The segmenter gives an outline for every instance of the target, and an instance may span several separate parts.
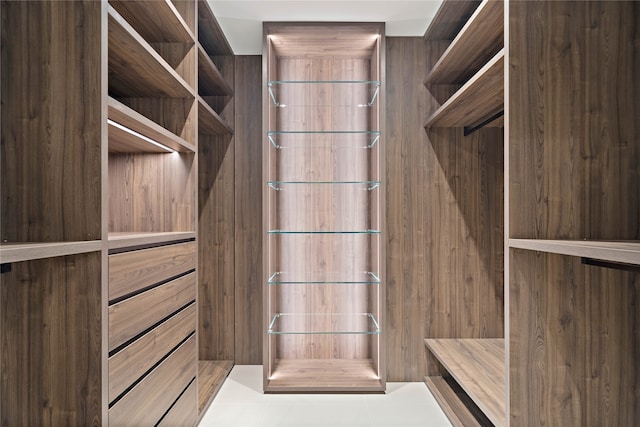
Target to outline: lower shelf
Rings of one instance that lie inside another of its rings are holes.
[[[264,392],[384,392],[386,386],[378,374],[373,360],[369,359],[281,359],[274,362],[272,373],[265,384]]]
[[[476,427],[482,426],[467,407],[462,401],[459,396],[451,387],[443,377],[425,377],[425,384],[432,394],[451,423],[455,427]]]
[[[426,339],[425,344],[447,371],[492,423],[496,426],[506,426],[505,396],[505,362],[504,339]]]
[[[233,367],[233,361],[225,360],[220,361],[212,360],[200,360],[198,364],[198,414],[202,416],[215,397]]]

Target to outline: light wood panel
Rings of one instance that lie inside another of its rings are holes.
[[[196,256],[196,247],[194,242],[187,242],[178,244],[117,254],[109,256],[109,300],[115,299],[191,270],[195,268]]]
[[[426,339],[425,344],[436,357],[448,372],[473,400],[495,426],[506,426],[505,411],[505,354],[504,339]]]
[[[191,305],[170,318],[109,358],[109,402],[113,401],[117,397],[173,349],[185,338],[195,331],[196,321],[195,305]]]
[[[105,83],[101,78],[101,40],[102,10],[99,4],[90,1],[66,2],[2,2],[2,22],[1,95],[2,107],[0,159],[1,181],[0,241],[6,243],[95,241],[101,239],[101,124],[105,121],[100,94]]]
[[[198,413],[202,416],[213,400],[229,374],[235,362],[228,360],[221,360],[217,361],[209,360],[200,360],[198,363]]]
[[[616,241],[552,240],[528,239],[509,239],[509,245],[513,248],[527,249],[536,251],[554,253],[595,259],[628,264],[640,265],[640,242],[636,241]]]
[[[101,320],[101,256],[99,252],[13,263],[11,272],[2,274],[0,282],[0,340],[2,348],[0,359],[1,376],[0,381],[0,425],[12,426],[100,425],[102,419]]]
[[[196,292],[195,273],[190,273],[186,275],[122,301],[109,307],[109,348],[110,352],[180,309],[195,300]],[[151,306],[154,310],[148,310]]]
[[[33,260],[45,258],[69,255],[100,251],[102,247],[102,241],[84,241],[82,242],[63,242],[41,243],[16,243],[12,244],[10,243],[0,244],[0,263],[8,263]]]
[[[426,119],[425,127],[473,127],[481,123],[504,109],[504,52],[502,49],[466,83],[437,110]]]
[[[196,338],[193,336],[185,342],[120,400],[109,409],[109,425],[155,425],[180,395],[187,386],[196,376]]]
[[[141,246],[145,246],[156,245],[174,242],[178,242],[184,240],[194,240],[196,236],[194,232],[149,232],[145,233],[127,232],[112,232],[108,234],[109,244],[109,250],[116,250],[128,248],[135,249]]]
[[[195,379],[183,393],[174,405],[158,424],[159,427],[173,427],[182,425],[189,426],[195,425],[198,419],[197,407],[198,393],[196,382]]]
[[[214,56],[228,56],[233,55],[233,52],[208,3],[206,0],[197,0],[198,24],[198,39],[208,54]]]
[[[443,2],[430,23],[423,37],[425,40],[432,41],[445,40],[450,41],[454,39],[456,35],[465,24],[476,8],[481,4],[481,0],[462,0],[460,1],[447,1]]]
[[[428,74],[424,82],[427,87],[434,84],[453,84],[465,82],[504,46],[504,5],[502,0],[485,0],[476,10]]]
[[[194,36],[191,30],[174,5],[171,0],[139,0],[133,1],[113,0],[108,3],[129,23],[130,23],[145,40],[150,43],[194,43]]]
[[[466,406],[462,402],[456,393],[452,389],[448,383],[441,377],[425,377],[425,384],[434,397],[449,420],[454,427],[480,427],[481,425]]]
[[[640,86],[636,77],[640,59],[636,47],[639,42],[640,3],[634,2],[562,2],[512,2],[509,6],[509,98],[509,194],[510,238],[568,240],[638,240],[640,236],[639,146],[638,139]],[[634,425],[639,418],[638,331],[638,274],[582,265],[577,257],[511,249],[510,254],[510,420],[512,425],[541,424],[594,426],[607,425]]]
[[[260,212],[262,208],[262,146],[265,142],[262,134],[261,103],[255,101],[261,96],[262,61],[260,56],[240,56],[235,59],[235,97],[236,101],[234,154],[235,164],[235,201],[234,205],[235,237],[235,363],[240,364],[262,364],[262,348],[261,344],[263,337],[262,312],[262,289],[265,279],[262,274],[262,225]]]

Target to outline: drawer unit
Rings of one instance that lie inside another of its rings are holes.
[[[109,424],[113,426],[152,426],[157,424],[163,416],[180,396],[185,389],[196,377],[196,337],[193,335],[173,352],[109,409]]]
[[[188,271],[195,269],[197,255],[195,242],[181,243],[109,255],[109,300],[112,301],[139,291],[153,285],[172,278]]]
[[[197,400],[197,387],[195,379],[184,392],[157,426],[162,427],[191,426],[196,424],[198,418],[196,402]]]

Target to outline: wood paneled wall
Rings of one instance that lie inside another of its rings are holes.
[[[262,224],[260,215],[262,203],[262,165],[261,104],[262,61],[260,56],[216,57],[219,68],[226,79],[234,88],[234,96],[232,100],[217,99],[215,103],[224,118],[230,122],[235,122],[233,137],[199,138],[199,242],[201,246],[199,260],[200,360],[233,360],[238,364],[262,364],[262,288],[263,284],[261,256],[262,250]]]
[[[433,129],[427,133],[422,127],[423,119],[439,106],[438,100],[422,86],[424,77],[447,45],[425,41],[421,38],[392,38],[387,38],[387,101],[386,106],[387,134],[384,140],[387,152],[386,194],[387,200],[387,307],[386,320],[388,381],[421,381],[425,374],[436,375],[439,365],[426,353],[423,338],[503,337],[503,134],[500,128],[484,129],[464,138],[461,129]]]
[[[509,129],[510,237],[552,239],[640,239],[640,85],[637,80],[640,73],[640,3],[634,2],[511,2],[510,7],[509,91],[510,95]],[[640,274],[584,265],[576,258],[513,249],[510,253],[510,402],[511,425],[561,425],[568,426],[637,425],[640,418],[640,309]]]

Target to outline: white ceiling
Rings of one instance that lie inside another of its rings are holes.
[[[382,1],[352,0],[348,1],[320,0],[208,0],[215,15],[233,50],[236,55],[260,55],[262,51],[262,23],[282,21],[327,21],[364,22],[386,22],[386,36],[422,36],[443,0],[390,0]]]

